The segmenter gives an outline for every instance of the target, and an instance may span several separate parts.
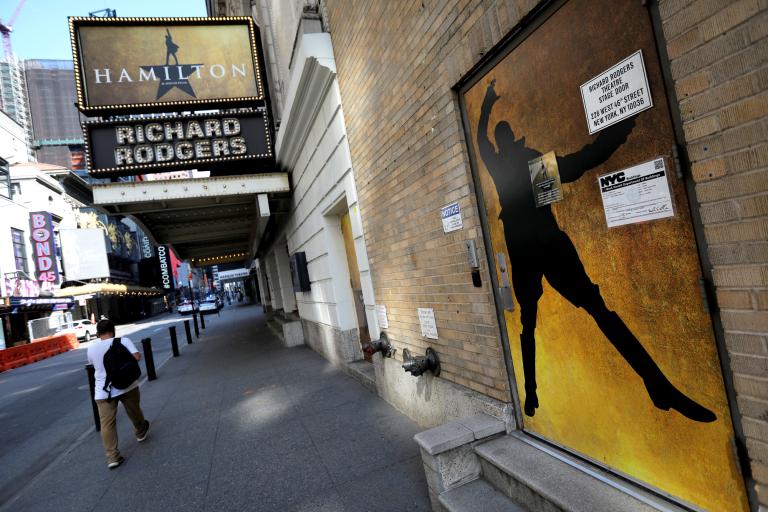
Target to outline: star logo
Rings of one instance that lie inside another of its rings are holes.
[[[166,48],[166,61],[164,65],[159,65],[141,66],[141,69],[151,76],[159,78],[160,82],[158,88],[156,99],[160,99],[172,89],[177,88],[196,99],[196,95],[192,86],[189,81],[189,77],[194,73],[199,74],[199,70],[204,64],[180,64],[176,55],[180,47],[173,41],[172,36],[168,28],[166,28],[165,44]],[[174,61],[174,65],[170,65],[171,57]]]

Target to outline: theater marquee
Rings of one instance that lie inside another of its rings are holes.
[[[78,108],[87,115],[118,112],[178,110],[182,107],[214,108],[225,105],[234,106],[265,100],[264,77],[260,62],[260,40],[258,29],[250,17],[216,18],[73,18],[69,19],[75,69]]]
[[[116,121],[84,123],[83,128],[86,145],[86,156],[89,173],[94,176],[109,175],[117,176],[164,172],[176,169],[238,169],[247,168],[249,172],[274,171],[274,155],[266,115],[260,111],[232,114],[217,114],[186,116],[167,116]]]

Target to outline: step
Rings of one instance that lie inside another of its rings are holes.
[[[683,512],[682,508],[618,477],[573,457],[566,455],[543,443],[517,432],[476,446],[475,451],[480,458],[481,476],[506,496],[533,512],[554,511],[583,512],[605,511],[648,512],[666,511]]]
[[[364,360],[357,360],[343,365],[343,368],[346,373],[358,381],[371,391],[375,393],[377,392],[376,386],[375,369],[373,364]]]
[[[513,502],[484,480],[478,479],[446,492],[439,495],[439,503],[449,512],[526,512],[526,510]]]

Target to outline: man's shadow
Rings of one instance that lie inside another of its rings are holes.
[[[617,313],[608,309],[597,285],[591,281],[570,238],[559,227],[549,205],[536,207],[531,185],[528,163],[543,153],[525,146],[525,136],[517,139],[508,121],[500,121],[495,128],[496,149],[487,134],[492,107],[499,98],[493,80],[489,85],[481,108],[477,139],[480,155],[490,173],[498,192],[505,237],[510,258],[513,289],[520,305],[522,328],[521,343],[525,388],[524,412],[531,417],[539,406],[536,383],[534,334],[537,318],[537,303],[543,292],[542,279],[546,278],[552,287],[575,306],[584,309],[593,319],[608,340],[636,373],[642,378],[649,396],[656,407],[663,410],[675,409],[688,418],[701,422],[712,422],[717,418],[714,413],[686,396],[671,383]],[[634,119],[629,119],[601,131],[594,141],[573,154],[556,157],[562,183],[574,182],[586,172],[604,163],[625,142],[635,123]]]

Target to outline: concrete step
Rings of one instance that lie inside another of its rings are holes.
[[[681,512],[685,510],[650,493],[646,490],[577,459],[563,454],[549,446],[519,433],[514,433],[476,446],[475,451],[480,459],[482,477],[503,494],[532,512],[550,512],[557,511],[580,512],[609,511],[636,512],[667,511]]]
[[[375,393],[377,392],[376,386],[375,369],[373,364],[363,360],[357,360],[343,365],[343,368],[346,373],[358,381],[371,391]]]
[[[478,479],[446,492],[439,495],[440,504],[449,512],[527,512],[526,510],[513,502],[484,480]]]

